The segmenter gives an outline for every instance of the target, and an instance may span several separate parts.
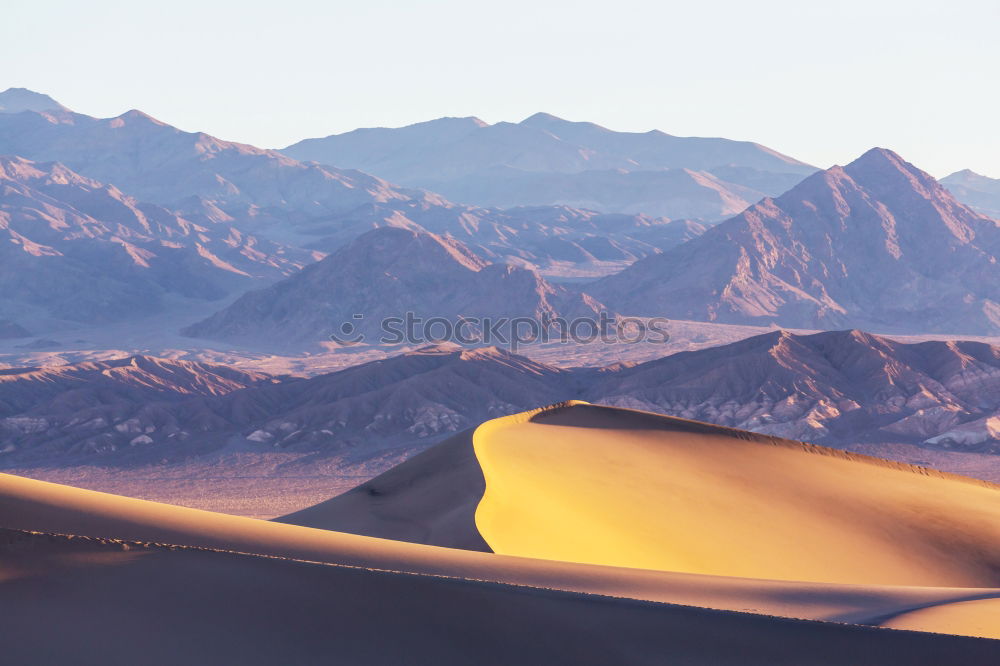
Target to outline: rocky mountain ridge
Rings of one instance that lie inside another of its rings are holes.
[[[495,348],[460,348],[441,344],[307,379],[240,372],[221,366],[136,357],[100,364],[0,371],[0,465],[81,463],[99,460],[123,464],[179,459],[225,449],[252,451],[292,450],[320,455],[348,452],[367,458],[387,449],[416,450],[494,417],[571,399],[642,409],[837,447],[861,444],[906,443],[952,451],[1000,452],[1000,348],[977,342],[929,342],[909,344],[854,330],[804,335],[777,331],[715,348],[676,354],[645,363],[598,369],[559,369]]]

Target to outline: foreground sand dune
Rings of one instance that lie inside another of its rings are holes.
[[[649,601],[678,603],[812,619],[843,619],[864,623],[870,618],[990,594],[1000,594],[1000,589],[927,588],[817,584],[724,577],[564,562],[421,545],[213,513],[116,496],[0,474],[0,524],[3,528],[160,544],[170,544],[278,558],[416,574],[485,581]]]
[[[261,664],[497,664],[659,665],[664,663],[738,665],[987,663],[997,655],[995,641],[804,621],[550,591],[456,579],[445,579],[189,549],[170,550],[118,542],[83,542],[44,535],[4,534],[3,568],[46,554],[43,566],[0,585],[5,664]]]
[[[995,619],[1000,588],[988,565],[996,555],[996,488],[718,428],[629,411],[575,404],[486,423],[344,496],[284,520],[405,539],[409,542],[210,513],[0,475],[0,602],[5,618],[0,635],[19,638],[15,663],[178,663],[281,663],[311,663],[330,657],[339,663],[661,663],[670,658],[684,663],[989,663],[1000,660],[1000,641],[876,629],[867,625],[1000,637]],[[816,544],[833,544],[833,530],[841,530],[860,556],[846,548],[814,563]],[[911,508],[929,511],[936,521],[925,545]],[[56,621],[67,629],[61,645],[43,639]],[[428,545],[419,541],[493,550],[498,554]],[[768,518],[740,526],[754,517],[747,505]],[[873,559],[874,573],[864,570],[862,556]],[[113,655],[98,646],[118,639]],[[911,549],[910,564],[893,549]],[[902,562],[903,570],[890,576],[892,562]],[[888,530],[881,548],[878,529]]]

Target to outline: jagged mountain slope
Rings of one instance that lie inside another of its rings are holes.
[[[80,175],[58,163],[36,163],[22,158],[0,156],[0,240],[0,310],[9,309],[11,317],[21,317],[24,308],[44,311],[49,317],[84,322],[124,320],[157,311],[168,296],[211,300],[280,278],[317,258],[317,253],[296,250],[252,237],[227,224],[198,224],[159,206],[140,202],[111,186]]]
[[[998,223],[963,206],[935,180],[890,151],[875,148],[845,167],[835,167],[810,177],[782,196],[762,201],[692,241],[667,252],[641,260],[624,271],[587,286],[588,291],[622,313],[733,323],[775,324],[801,328],[861,327],[891,332],[943,332],[977,334],[1000,332],[1000,229]]]
[[[110,363],[0,371],[0,465],[60,463],[98,459],[121,461],[173,460],[233,446],[246,451],[286,450],[330,454],[349,452],[363,459],[397,446],[412,452],[487,419],[571,399],[629,407],[839,447],[863,443],[908,443],[960,451],[994,452],[1000,450],[1000,348],[976,342],[928,342],[911,345],[853,330],[799,336],[780,331],[715,348],[681,353],[634,366],[567,370],[541,364],[503,350],[434,346],[307,379],[245,373],[217,366],[138,357]]]
[[[237,341],[266,341],[272,344],[329,341],[331,334],[352,342],[357,335],[365,335],[367,343],[414,344],[432,341],[431,335],[444,335],[444,329],[416,329],[416,336],[393,339],[393,333],[404,329],[398,324],[389,329],[383,326],[387,318],[405,318],[411,314],[426,321],[437,318],[457,324],[463,318],[491,319],[525,317],[535,319],[586,316],[594,318],[605,308],[589,297],[562,286],[550,284],[533,271],[504,264],[487,264],[458,241],[419,230],[388,227],[371,231],[325,259],[272,286],[246,294],[230,306],[203,321],[183,329],[190,336]],[[472,328],[462,334],[469,339],[478,334]]]
[[[969,449],[997,447],[999,437],[976,424],[1000,412],[1000,348],[977,342],[929,342],[907,344],[855,330],[799,335],[778,331],[715,348],[680,353],[605,375],[585,393],[593,401],[647,410],[806,441],[842,445],[866,441],[899,441],[947,444]]]
[[[215,451],[234,442],[250,450],[286,449],[332,453],[357,449],[362,458],[390,446],[423,446],[488,419],[567,397],[575,383],[570,373],[495,349],[464,350],[445,347],[432,347],[313,378],[276,378],[258,373],[243,373],[220,366],[142,357],[64,367],[0,371],[0,464],[82,462],[98,455],[110,460],[144,462],[176,459]]]

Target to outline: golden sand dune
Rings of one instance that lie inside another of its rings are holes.
[[[222,515],[0,475],[0,607],[6,619],[0,631],[22,651],[12,663],[280,663],[312,663],[329,659],[339,663],[721,663],[990,663],[1000,659],[1000,641],[875,629],[871,625],[997,637],[996,608],[1000,584],[989,568],[997,552],[994,487],[715,427],[623,410],[575,404],[486,423],[471,436],[459,437],[344,496],[287,518],[287,524]],[[46,639],[55,624],[65,629],[62,643]],[[493,549],[496,553],[446,548],[431,543]],[[397,540],[330,531],[329,526]]]
[[[994,485],[910,466],[735,430],[646,413],[577,403],[490,421],[475,431],[475,451],[486,477],[486,492],[475,516],[479,530],[494,552],[530,557],[672,571],[783,580],[896,585],[978,587],[1000,587],[1000,490]]]

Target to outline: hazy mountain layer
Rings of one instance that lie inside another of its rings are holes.
[[[815,169],[757,144],[714,138],[675,137],[658,131],[643,133],[616,132],[591,123],[566,121],[541,112],[519,123],[500,122],[491,126],[476,118],[444,118],[396,129],[382,128],[362,129],[318,139],[308,139],[283,149],[284,153],[299,159],[364,170],[406,185],[434,190],[456,201],[484,206],[567,205],[610,212],[718,220],[736,213],[766,195],[779,195]]]
[[[939,181],[960,201],[978,211],[995,219],[1000,219],[1000,179],[990,178],[966,169],[947,176]]]

